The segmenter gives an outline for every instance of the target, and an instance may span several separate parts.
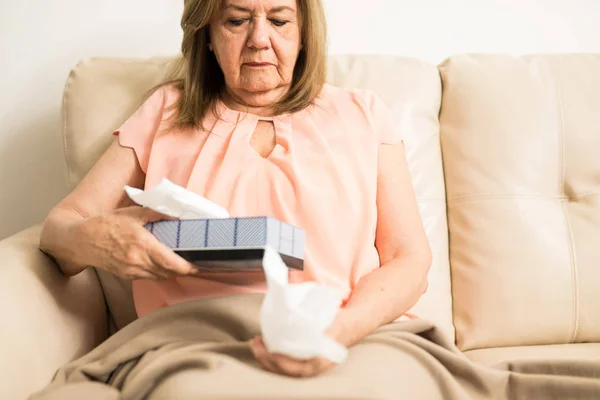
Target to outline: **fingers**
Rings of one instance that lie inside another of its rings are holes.
[[[194,270],[194,266],[158,241],[155,241],[153,245],[148,250],[148,254],[152,262],[156,265],[158,270],[166,270],[167,273],[183,276],[191,274]]]
[[[161,266],[156,264],[153,264],[151,272],[155,275],[157,280],[167,280],[173,277],[175,275],[169,271],[165,269]]]
[[[162,278],[161,277],[151,272],[144,270],[139,269],[141,270],[136,271],[135,274],[135,279],[140,279],[155,280],[159,280]]]
[[[109,270],[124,279],[129,280],[143,279],[152,280],[159,280],[162,278],[151,271],[138,267],[131,267],[119,273],[119,269]]]
[[[96,232],[99,238],[97,248],[103,252],[97,256],[104,268],[116,275],[128,280],[140,279],[161,280],[169,279],[176,275],[187,275],[193,270],[193,266],[159,241],[156,237],[143,226],[150,222],[161,220],[172,220],[176,219],[160,213],[146,207],[133,206],[116,209],[96,220]]]
[[[262,338],[258,337],[250,341],[250,346],[253,353],[258,363],[266,370],[273,373],[280,373],[273,362],[270,360],[270,356],[262,341]]]
[[[298,360],[281,354],[271,353],[267,350],[261,337],[250,340],[250,346],[253,353],[259,364],[267,371],[284,375],[295,377],[311,377],[317,375],[327,369],[328,365],[319,358],[314,358],[307,360]]]
[[[290,376],[297,377],[309,377],[314,375],[318,372],[316,369],[316,365],[310,360],[296,360],[281,354],[271,354],[271,360],[275,367],[279,372]]]
[[[183,258],[179,256],[166,246],[161,243],[153,236],[148,241],[148,247],[147,251],[154,268],[153,272],[163,279],[168,279],[175,275],[184,276],[188,275],[194,271],[194,266]],[[121,210],[136,219],[144,225],[150,222],[161,220],[176,220],[178,219],[160,213],[146,207],[134,207],[136,206]]]

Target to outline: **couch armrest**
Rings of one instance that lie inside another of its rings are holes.
[[[57,265],[39,249],[40,223],[0,242],[0,399],[21,400],[45,386],[60,366],[90,351],[107,337],[108,327],[105,301],[96,273],[91,268],[72,278],[64,276]]]

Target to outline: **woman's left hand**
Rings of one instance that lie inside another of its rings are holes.
[[[317,357],[305,360],[300,360],[292,358],[282,354],[270,353],[267,349],[261,336],[258,336],[250,341],[250,347],[258,363],[266,370],[271,372],[294,377],[302,377],[304,378],[316,376],[332,368],[335,364],[327,359],[321,357]]]

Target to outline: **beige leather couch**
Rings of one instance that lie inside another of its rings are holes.
[[[565,358],[600,359],[600,55],[563,55],[516,57],[505,55],[456,55],[438,65],[400,57],[370,56],[332,57],[329,82],[338,85],[371,88],[381,95],[393,111],[398,125],[405,133],[408,157],[424,223],[435,256],[428,290],[411,312],[436,322],[473,361],[488,364],[525,358],[560,359]],[[135,318],[128,284],[91,269],[69,280],[38,249],[38,225],[0,242],[0,399],[19,400],[45,385],[59,366],[89,351],[113,332]],[[70,184],[77,184],[112,139],[111,132],[136,108],[139,95],[162,78],[167,60],[88,59],[80,63],[71,73],[64,94],[64,146]]]

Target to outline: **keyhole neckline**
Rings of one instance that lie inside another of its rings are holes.
[[[265,117],[250,113],[233,110],[227,107],[221,100],[217,100],[216,109],[218,120],[222,121],[223,125],[217,123],[214,133],[218,136],[224,137],[228,136],[233,140],[240,141],[258,157],[264,160],[274,159],[282,154],[286,154],[290,151],[291,147],[293,127],[291,114],[288,113],[270,117]],[[275,145],[271,153],[266,157],[262,157],[250,144],[251,138],[258,125],[261,121],[272,122],[275,136]]]
[[[287,113],[282,114],[273,116],[263,116],[249,112],[245,111],[240,111],[234,110],[228,107],[222,100],[218,99],[216,108],[219,116],[231,122],[239,122],[243,119],[248,118],[258,121],[269,121],[273,122],[277,121],[281,123],[291,123],[291,114]]]
[[[248,132],[249,134],[245,135],[245,141],[251,152],[263,160],[267,160],[275,157],[275,153],[278,152],[281,147],[281,137],[278,133],[278,126],[279,124],[272,120],[266,120],[254,119],[248,123],[249,127]],[[257,134],[259,126],[261,121],[266,123],[272,126],[273,133],[272,142],[273,146],[268,154],[264,155],[259,152],[252,144],[253,137]]]

